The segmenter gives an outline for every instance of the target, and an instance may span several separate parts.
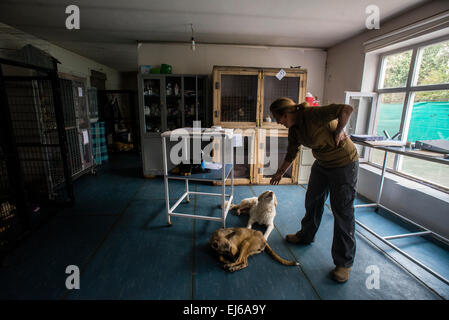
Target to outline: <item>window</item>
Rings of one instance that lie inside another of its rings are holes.
[[[399,53],[390,55],[385,57],[383,61],[382,72],[382,78],[380,82],[380,88],[388,88],[405,87],[407,83],[407,80],[411,62],[412,50]]]
[[[417,61],[418,61],[416,71],[417,76],[414,85],[420,86],[424,85],[445,84],[449,83],[449,40],[432,45],[427,46],[419,49]]]
[[[402,141],[415,142],[419,140],[433,140],[442,139],[449,140],[449,40],[445,39],[418,45],[398,51],[385,54],[381,57],[377,88],[378,97],[376,121],[373,130],[373,134],[382,135],[386,132],[391,136],[400,131]],[[449,166],[436,164],[405,156],[389,154],[386,167],[413,177],[449,189]],[[383,164],[384,152],[373,150],[370,155],[370,161],[379,165]]]
[[[373,110],[377,100],[377,94],[374,93],[345,91],[345,104],[349,104],[353,107],[353,111],[349,120],[345,128],[346,135],[357,134],[371,134],[374,121],[374,114]],[[360,161],[368,161],[369,153],[370,148],[363,147],[359,145],[356,145]]]

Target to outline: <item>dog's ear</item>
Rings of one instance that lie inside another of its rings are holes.
[[[235,235],[235,231],[233,231],[231,232],[224,237],[228,240]]]

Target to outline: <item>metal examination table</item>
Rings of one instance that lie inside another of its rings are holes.
[[[421,153],[417,150],[402,146],[383,146],[375,145],[364,142],[354,141],[354,143],[367,147],[381,150],[385,152],[377,195],[376,203],[354,205],[354,208],[369,207],[375,207],[376,212],[379,207],[386,209],[401,219],[419,228],[421,231],[411,233],[388,236],[380,236],[368,227],[360,222],[356,218],[355,222],[361,227],[378,239],[421,267],[422,268],[430,273],[440,280],[449,285],[449,280],[445,278],[418,260],[414,258],[390,242],[389,240],[408,237],[427,235],[431,236],[447,244],[449,243],[449,240],[408,219],[380,204],[380,200],[382,193],[385,175],[387,156],[389,152],[433,162],[449,165],[449,159],[445,159],[443,154],[440,156],[431,156],[427,153]]]
[[[233,199],[234,187],[234,162],[233,129],[227,129],[213,130],[209,129],[197,130],[192,130],[192,128],[183,128],[165,132],[161,135],[162,141],[163,167],[164,177],[167,223],[171,225],[170,217],[173,216],[222,222],[224,228],[225,226],[226,217]],[[187,139],[205,141],[209,141],[213,140],[213,144],[217,146],[216,142],[219,142],[219,148],[214,148],[214,151],[219,151],[219,158],[221,165],[221,169],[211,170],[207,173],[198,173],[187,176],[177,175],[168,172],[168,166],[166,140],[172,137],[181,138],[181,143],[186,143]],[[222,212],[221,217],[205,216],[175,212],[175,210],[184,199],[189,202],[189,195],[195,195],[221,197],[221,206]],[[189,181],[198,181],[221,182],[221,193],[196,192],[189,189]],[[175,202],[173,206],[170,206],[169,187],[169,179],[185,180],[185,191],[181,197]],[[230,180],[230,194],[226,194],[226,181]],[[228,201],[226,207],[224,201]]]

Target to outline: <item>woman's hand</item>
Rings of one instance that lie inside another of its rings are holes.
[[[282,164],[273,176],[270,181],[270,184],[273,185],[278,185],[284,174],[288,169],[290,167],[291,163],[290,161],[284,160],[284,162]]]
[[[334,138],[336,145],[337,148],[343,140],[344,141],[347,137],[343,129],[346,125],[348,121],[353,110],[353,107],[345,104],[338,117],[338,122],[335,133],[334,134]]]
[[[334,139],[336,144],[336,147],[338,147],[340,143],[346,139],[347,137],[346,133],[342,130],[338,130],[340,131],[335,131],[334,135]]]
[[[278,185],[281,179],[282,179],[283,173],[280,173],[278,170],[273,176],[270,181],[270,184],[273,185]]]

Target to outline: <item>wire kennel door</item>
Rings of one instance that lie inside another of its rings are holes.
[[[90,124],[88,102],[87,96],[87,92],[84,80],[78,80],[74,79],[71,81],[72,85],[72,89],[75,113],[76,115],[76,123],[78,131],[80,153],[81,157],[82,167],[82,172],[77,175],[79,175],[89,171],[93,173],[94,166],[94,162],[92,150],[92,141]]]
[[[2,145],[0,145],[0,252],[10,244],[12,239],[16,238],[19,232],[19,224],[17,204],[21,203],[23,208],[24,203],[17,200],[19,197],[15,194],[13,186],[10,182],[7,165],[8,157]]]
[[[38,205],[43,205],[47,203],[57,203],[70,204],[74,202],[72,183],[70,175],[70,166],[67,160],[67,142],[64,127],[64,114],[61,106],[60,83],[57,76],[56,61],[54,70],[47,69],[16,62],[0,59],[2,65],[13,65],[20,68],[8,69],[8,76],[1,74],[2,80],[2,93],[7,96],[2,98],[2,108],[7,109],[7,113],[10,117],[11,131],[14,141],[6,141],[6,143],[14,143],[18,158],[24,186],[30,201]],[[14,70],[25,69],[26,72],[18,72],[16,77]]]
[[[70,164],[71,172],[72,177],[82,172],[83,170],[83,165],[81,157],[81,152],[75,107],[74,106],[74,101],[72,81],[64,79],[60,79],[61,93],[63,111],[64,115],[64,119],[65,131],[67,139],[68,147],[68,159]]]
[[[249,74],[241,75],[223,74],[221,77],[221,86],[222,90],[221,99],[221,110],[220,121],[223,122],[240,123],[244,124],[249,123],[255,123],[257,119],[258,91],[258,83],[259,79],[257,74],[253,75]]]

